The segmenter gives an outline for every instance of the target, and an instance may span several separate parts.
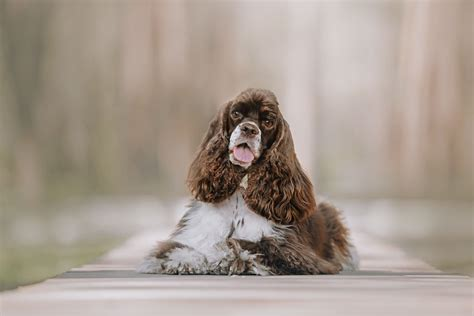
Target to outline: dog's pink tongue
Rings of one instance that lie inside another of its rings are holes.
[[[251,151],[248,147],[244,146],[237,146],[239,147],[235,147],[233,151],[234,157],[238,160],[245,163],[249,163],[253,161],[254,157],[253,153]]]

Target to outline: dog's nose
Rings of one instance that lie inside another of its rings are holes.
[[[259,132],[258,128],[255,124],[249,123],[242,123],[240,127],[241,130],[244,135],[248,137],[255,137]]]

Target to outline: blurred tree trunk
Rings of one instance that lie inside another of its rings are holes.
[[[2,31],[1,42],[2,54],[7,61],[4,66],[6,80],[9,82],[10,96],[6,105],[12,115],[14,130],[12,134],[12,148],[14,176],[13,183],[18,189],[18,193],[24,201],[35,202],[40,198],[42,191],[42,152],[39,146],[36,130],[38,126],[39,99],[43,85],[41,79],[43,69],[41,61],[46,52],[47,38],[49,31],[49,27],[51,8],[50,4],[6,1],[0,3],[0,27]]]
[[[467,125],[472,125],[472,115],[466,117],[466,113],[473,113],[467,107],[472,107],[472,100],[468,99],[462,83],[466,72],[472,71],[472,65],[462,64],[472,58],[462,58],[463,40],[472,44],[472,28],[465,28],[461,20],[465,18],[472,20],[472,9],[469,17],[464,14],[466,7],[461,5],[463,1],[406,1],[403,6],[399,69],[399,101],[394,109],[393,130],[393,162],[396,166],[392,170],[398,170],[399,187],[407,193],[414,192],[425,194],[432,192],[439,193],[455,184],[457,176],[463,179],[465,184],[469,185],[469,176],[461,173],[470,170],[468,164],[472,162],[472,152],[464,147],[472,143],[472,133],[465,133]],[[458,187],[462,191],[466,192],[466,187]]]
[[[318,163],[316,160],[318,148],[316,128],[318,99],[316,76],[317,71],[315,62],[308,64],[308,60],[318,59],[318,48],[316,39],[319,35],[316,30],[321,29],[318,26],[318,19],[315,19],[319,12],[318,8],[313,5],[303,4],[296,5],[291,5],[288,10],[288,52],[287,56],[286,97],[283,103],[283,111],[290,125],[295,145],[296,152],[303,167],[309,176],[317,176],[316,173]]]

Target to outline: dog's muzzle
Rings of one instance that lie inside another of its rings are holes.
[[[247,168],[261,155],[261,132],[257,124],[253,122],[242,122],[235,128],[230,137],[229,150],[229,159],[234,164]]]

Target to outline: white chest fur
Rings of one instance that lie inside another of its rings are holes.
[[[250,210],[246,204],[240,192],[236,192],[233,196],[223,202],[216,204],[200,203],[194,206],[184,215],[185,220],[185,225],[172,239],[183,244],[191,247],[201,252],[206,255],[210,261],[217,260],[224,254],[220,252],[217,246],[230,237],[238,239],[253,241],[258,241],[264,236],[272,236],[276,233],[272,222]]]

